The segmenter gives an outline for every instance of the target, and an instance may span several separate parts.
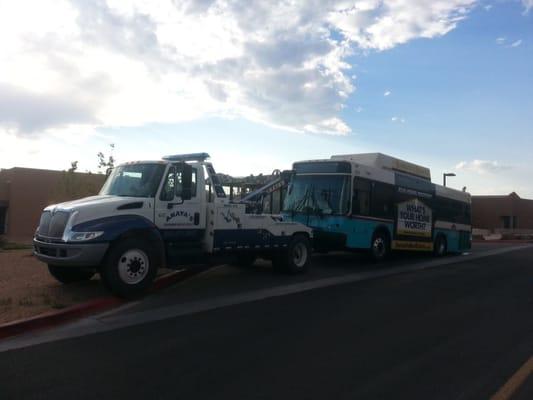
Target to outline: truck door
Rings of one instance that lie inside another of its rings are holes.
[[[198,180],[198,171],[190,165],[186,163],[176,163],[169,166],[156,199],[155,212],[155,223],[160,230],[166,242],[177,242],[181,243],[193,241],[199,241],[202,237],[206,221],[204,200],[202,197],[203,191],[201,186],[197,184]]]

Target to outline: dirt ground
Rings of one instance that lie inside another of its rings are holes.
[[[56,281],[48,272],[46,265],[40,262],[31,255],[31,250],[14,250],[0,251],[0,324],[60,309],[100,296],[109,295],[101,285],[97,275],[87,282],[64,285]]]

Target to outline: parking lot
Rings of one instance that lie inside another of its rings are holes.
[[[528,360],[533,354],[533,321],[531,317],[533,285],[532,245],[476,245],[470,254],[435,259],[419,255],[400,255],[385,264],[376,266],[359,255],[345,254],[317,255],[310,274],[297,277],[273,274],[265,263],[245,270],[227,266],[213,268],[175,286],[114,310],[47,331],[6,340],[0,343],[1,387],[7,398],[104,398],[117,397],[142,398],[306,398],[311,399],[396,398],[399,392],[403,398],[460,399],[485,399],[510,388],[513,396],[496,398],[529,399],[532,394]],[[22,376],[26,383],[18,386]]]

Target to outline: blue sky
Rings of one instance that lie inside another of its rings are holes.
[[[440,182],[442,172],[456,172],[449,185],[459,188],[465,186],[474,194],[496,194],[517,191],[521,196],[533,198],[533,37],[533,1],[477,1],[471,0],[425,1],[370,0],[318,2],[297,1],[291,5],[255,0],[255,7],[243,10],[238,1],[163,2],[65,1],[42,5],[50,17],[43,21],[27,15],[23,5],[0,3],[0,26],[4,26],[0,67],[0,140],[0,168],[19,166],[56,169],[67,169],[71,160],[79,160],[81,170],[96,170],[96,151],[107,151],[109,143],[116,144],[115,157],[120,161],[157,158],[168,153],[209,151],[218,170],[235,175],[268,173],[275,168],[289,168],[294,160],[329,157],[333,154],[380,151],[431,167],[434,181]]]

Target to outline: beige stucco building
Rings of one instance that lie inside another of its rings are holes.
[[[24,168],[0,169],[0,235],[5,235],[9,241],[24,242],[30,242],[39,220],[42,209],[50,204],[97,194],[105,180],[105,175],[85,173]]]

